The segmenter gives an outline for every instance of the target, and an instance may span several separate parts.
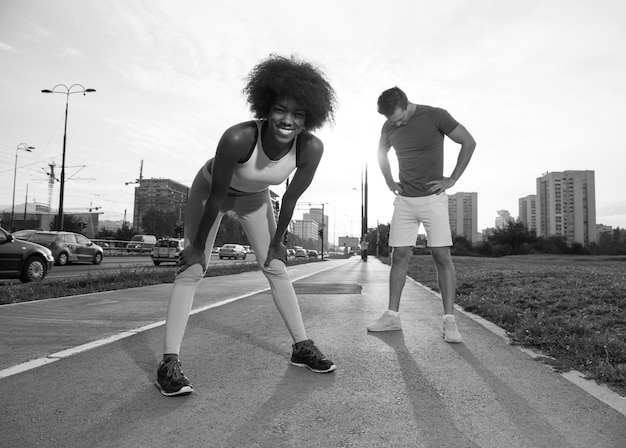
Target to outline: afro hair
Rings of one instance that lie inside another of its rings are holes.
[[[333,124],[336,104],[336,98],[334,90],[323,72],[309,63],[292,57],[288,58],[273,54],[258,63],[247,76],[243,92],[247,97],[251,112],[259,119],[266,119],[269,115],[270,108],[277,97],[284,96],[291,97],[305,109],[306,114],[304,128],[311,131],[321,128],[326,123]]]

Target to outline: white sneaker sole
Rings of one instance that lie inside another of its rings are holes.
[[[318,373],[328,373],[333,371],[337,368],[335,364],[332,365],[329,369],[325,370],[321,370],[312,368],[308,365],[304,363],[295,363],[297,362],[290,361],[290,362],[293,366],[307,368],[313,372]]]
[[[173,392],[167,392],[162,389],[158,382],[155,383],[155,384],[161,393],[163,395],[168,397],[177,396],[181,396],[188,395],[194,392],[193,387],[191,386],[183,386],[179,391]]]

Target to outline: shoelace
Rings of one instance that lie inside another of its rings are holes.
[[[307,354],[315,356],[321,359],[325,359],[325,357],[318,348],[314,345],[306,345],[302,347],[302,350]]]
[[[167,365],[167,376],[172,378],[175,380],[182,378],[184,375],[181,369],[182,363],[178,360],[171,360]]]

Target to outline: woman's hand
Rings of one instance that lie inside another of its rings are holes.
[[[184,271],[195,264],[200,264],[203,271],[206,271],[206,262],[205,257],[204,250],[196,246],[190,245],[185,248],[180,254],[179,259],[177,266],[180,266],[176,273],[178,274]]]
[[[272,259],[276,259],[286,264],[287,260],[287,249],[285,245],[281,242],[276,246],[271,246],[269,247],[266,260],[263,267],[268,267]]]

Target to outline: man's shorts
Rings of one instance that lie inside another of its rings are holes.
[[[406,197],[398,195],[394,201],[394,209],[389,238],[389,247],[412,247],[416,244],[420,222],[425,228],[429,247],[447,247],[452,245],[448,206],[448,196],[444,193],[420,197]]]

